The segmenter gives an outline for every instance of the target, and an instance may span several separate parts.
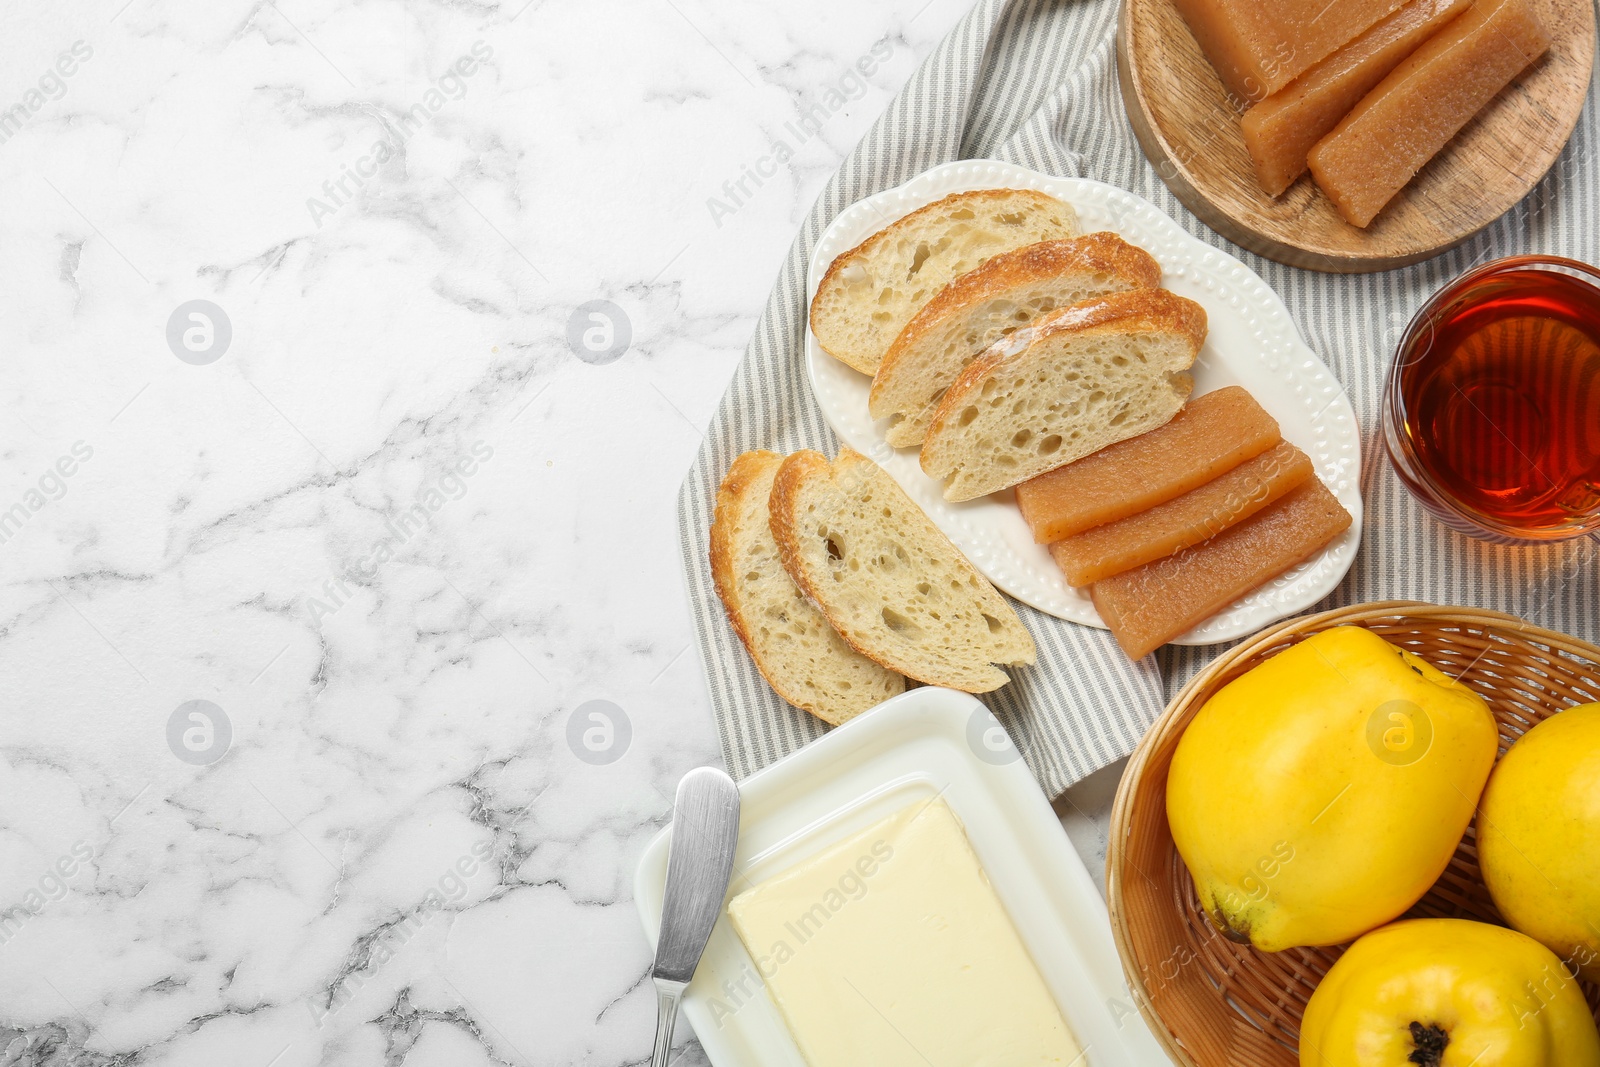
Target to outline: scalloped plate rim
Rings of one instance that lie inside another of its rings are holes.
[[[1056,177],[996,160],[961,160],[934,167],[901,185],[867,197],[840,212],[822,233],[808,261],[807,306],[831,260],[892,220],[951,193],[980,188],[1032,188],[1060,197],[1078,210],[1085,232],[1108,228],[1153,253],[1164,269],[1163,285],[1199,301],[1207,309],[1212,331],[1195,369],[1196,395],[1240,378],[1285,428],[1285,437],[1309,453],[1320,476],[1352,515],[1351,527],[1323,551],[1221,611],[1171,643],[1200,646],[1234,640],[1311,607],[1335,589],[1354,563],[1363,521],[1359,427],[1346,392],[1301,338],[1281,298],[1248,265],[1194,237],[1147,199],[1094,179]],[[1087,596],[1070,588],[1043,547],[1033,545],[1009,492],[958,506],[945,502],[937,484],[916,466],[915,451],[891,449],[865,410],[869,380],[824,353],[807,325],[806,375],[823,416],[841,440],[883,466],[984,575],[1011,597],[1063,620],[1105,629]],[[1251,355],[1230,355],[1217,341],[1250,338],[1259,346]],[[1312,412],[1305,427],[1289,421]]]

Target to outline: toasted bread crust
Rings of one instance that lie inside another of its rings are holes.
[[[799,541],[794,519],[798,494],[805,481],[812,477],[832,477],[833,466],[824,455],[813,450],[801,450],[786,458],[773,484],[769,507],[772,528],[783,566],[802,593],[824,616],[846,642],[860,654],[887,670],[897,669],[871,650],[851,640],[843,621],[837,618],[820,599],[814,586],[808,580],[800,563]],[[840,461],[848,457],[864,458],[845,445],[840,452]]]
[[[899,230],[915,223],[925,216],[935,214],[957,201],[977,201],[1019,196],[1033,197],[1042,205],[1058,205],[1062,202],[1058,198],[1033,190],[1004,188],[972,190],[953,193],[914,211],[874,233],[858,245],[836,256],[825,272],[808,307],[808,324],[817,312],[818,302],[834,280],[836,275],[844,270],[858,257],[869,253],[879,244],[889,239]],[[873,376],[877,367],[862,365],[828,349],[818,337],[818,344],[831,356],[862,373]]]
[[[770,451],[756,450],[743,453],[734,460],[718,489],[710,538],[710,564],[714,584],[731,626],[772,688],[791,703],[796,703],[766,672],[753,644],[753,638],[745,619],[732,557],[740,504],[754,482],[772,465],[781,464],[783,457]]]
[[[837,630],[838,626],[818,601],[816,592],[806,579],[799,561],[799,540],[794,521],[794,511],[799,491],[805,480],[814,475],[828,476],[831,466],[825,456],[813,450],[806,449],[795,452],[783,460],[773,484],[769,501],[770,524],[782,565],[803,595],[817,607]],[[875,659],[882,666],[888,666]]]
[[[774,481],[769,504],[772,530],[783,566],[802,593],[824,616],[846,642],[860,654],[886,670],[901,672],[905,666],[891,663],[851,638],[847,620],[838,617],[808,580],[800,561],[800,538],[795,520],[799,494],[806,481],[813,477],[833,478],[861,465],[876,466],[871,460],[845,445],[840,450],[837,460],[831,463],[820,453],[810,450],[796,452],[785,459]],[[992,590],[992,586],[948,538],[930,523],[930,532],[943,540],[957,565],[975,576]],[[1027,655],[1012,665],[1031,665],[1036,662],[1036,644],[1018,619],[1018,628],[1027,642]],[[989,689],[967,691],[991,691],[1007,683],[1007,676],[997,666],[998,680]],[[1014,619],[1015,613],[997,591],[993,592]],[[947,681],[921,679],[931,684],[952,684]],[[906,504],[915,509],[915,503],[907,498]]]
[[[796,684],[796,678],[785,674],[781,664],[769,659],[770,648],[764,651],[755,633],[762,608],[760,602],[749,602],[740,581],[737,546],[750,529],[744,518],[754,501],[753,497],[782,464],[784,456],[765,450],[753,450],[737,457],[719,487],[711,532],[710,558],[714,584],[732,629],[746,649],[760,674],[777,695],[792,705],[832,725],[838,725],[864,710],[833,702],[818,690]],[[903,691],[903,679],[895,677],[896,684],[885,693],[886,698]],[[819,612],[822,622],[831,627],[831,622]],[[766,507],[770,496],[760,502]]]
[[[770,523],[783,567],[802,594],[854,650],[885,670],[899,670],[871,650],[851,640],[847,626],[824,603],[800,564],[799,538],[795,521],[798,494],[805,481],[812,477],[832,477],[833,466],[822,453],[807,449],[792,454],[785,459],[774,481],[769,502]],[[843,447],[840,454],[841,460],[847,455],[859,457],[853,450]]]
[[[1185,335],[1193,353],[1197,355],[1207,335],[1207,316],[1200,304],[1155,287],[1116,294],[1059,309],[1035,321],[1033,325],[1000,340],[970,362],[944,396],[929,425],[927,441],[934,441],[946,422],[966,404],[968,395],[981,387],[984,379],[1036,342],[1061,333],[1121,333],[1168,331]]]
[[[1017,621],[1018,627],[1028,646],[1025,657],[1004,665],[1013,667],[1034,665],[1037,661],[1037,647],[1031,634],[1016,616],[1014,610],[995,586],[967,557],[965,553],[940,529],[930,519],[928,532],[950,551],[952,560],[960,569],[976,578],[990,589],[1008,613]],[[906,505],[920,513],[926,514],[894,480],[871,459],[847,446],[842,446],[832,467],[835,472],[848,472],[853,468],[866,466],[881,472],[890,485],[902,496]],[[994,688],[1003,687],[1009,680],[1002,671],[1002,679]],[[892,670],[896,668],[880,663]]]
[[[1111,232],[1101,231],[1078,237],[1038,243],[996,255],[977,268],[956,278],[913,316],[888,349],[875,376],[869,398],[869,410],[875,419],[892,413],[878,409],[884,387],[922,338],[950,315],[1020,285],[1076,271],[1104,273],[1128,278],[1134,289],[1158,288],[1162,274],[1160,264],[1148,253]]]

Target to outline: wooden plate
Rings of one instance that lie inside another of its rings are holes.
[[[1556,161],[1573,130],[1587,97],[1595,51],[1596,20],[1591,0],[1535,0],[1553,39],[1551,50],[1493,101],[1363,230],[1347,224],[1306,175],[1276,201],[1261,190],[1239,129],[1238,112],[1171,0],[1122,0],[1117,43],[1119,78],[1128,115],[1143,149],[1175,196],[1224,237],[1269,258],[1308,269],[1351,273],[1390,269],[1421,261],[1459,244],[1504,214],[1531,190]]]

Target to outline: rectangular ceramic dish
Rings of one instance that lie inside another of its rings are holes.
[[[995,717],[973,696],[939,688],[919,688],[887,702],[741,783],[742,824],[730,897],[919,799],[942,795],[963,825],[980,862],[1092,1067],[1168,1063],[1133,1004],[1113,943],[1106,906],[1041,790]],[[764,990],[756,966],[723,913],[684,1001],[684,1010],[712,1063],[722,1067],[806,1067],[781,1017]],[[647,846],[636,872],[635,897],[651,945],[658,935],[670,825]]]

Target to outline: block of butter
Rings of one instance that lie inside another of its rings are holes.
[[[936,796],[916,803],[731,900],[729,914],[809,1067],[925,1067],[929,1062],[974,1065],[1070,1065],[1083,1062],[1079,1047],[947,803]]]

